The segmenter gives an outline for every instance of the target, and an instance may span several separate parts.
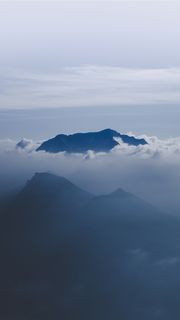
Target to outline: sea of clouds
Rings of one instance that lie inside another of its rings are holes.
[[[0,156],[1,160],[0,171],[0,194],[11,192],[22,187],[25,182],[32,177],[35,172],[51,172],[59,175],[64,176],[81,187],[95,194],[109,193],[120,187],[141,197],[165,211],[178,213],[180,208],[179,194],[180,180],[180,138],[171,138],[162,140],[155,137],[148,137],[144,135],[140,137],[144,137],[149,143],[143,146],[130,146],[119,140],[119,145],[110,152],[106,153],[95,153],[90,150],[85,154],[69,154],[63,153],[51,154],[44,152],[36,152],[36,148],[42,141],[36,142],[27,139],[23,139],[19,142],[8,139],[0,140]]]

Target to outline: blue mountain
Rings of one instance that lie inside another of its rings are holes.
[[[107,152],[109,151],[119,144],[114,138],[121,138],[122,142],[126,143],[133,146],[143,145],[147,144],[146,139],[139,139],[128,135],[122,134],[118,132],[111,129],[107,129],[100,131],[96,132],[78,133],[72,134],[70,135],[60,134],[53,138],[43,142],[36,151],[45,151],[51,153],[65,152],[72,153],[83,153],[90,150],[97,152]]]
[[[27,320],[31,319],[42,320],[56,319],[69,320],[120,320],[145,320],[179,320],[180,316],[178,295],[180,291],[179,268],[180,218],[170,214],[165,214],[160,212],[154,207],[132,194],[120,189],[109,194],[95,196],[78,187],[65,178],[44,172],[35,174],[18,194],[14,195],[0,215],[0,252],[1,256],[0,271],[0,320]]]

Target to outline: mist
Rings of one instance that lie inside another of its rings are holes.
[[[10,140],[1,141],[1,194],[15,194],[15,200],[9,196],[10,210],[1,214],[0,234],[1,266],[0,276],[2,297],[1,306],[1,314],[6,319],[30,319],[35,316],[39,319],[56,319],[60,316],[64,319],[72,319],[72,315],[77,319],[112,319],[117,320],[121,317],[126,320],[138,319],[168,320],[171,314],[174,320],[179,319],[179,304],[178,297],[180,284],[178,275],[180,263],[179,230],[180,223],[178,194],[179,182],[180,138],[160,140],[156,137],[145,137],[149,145],[134,147],[122,143],[107,153],[96,153],[89,151],[85,154],[51,154],[35,151],[39,143],[24,138],[20,143]],[[33,174],[36,172],[49,172],[68,178],[68,180],[49,174]],[[12,307],[8,309],[9,302]]]
[[[17,141],[9,140],[1,140],[0,145],[1,164],[0,171],[1,181],[0,183],[1,197],[6,194],[14,192],[22,188],[26,181],[32,177],[35,172],[50,172],[67,178],[82,188],[95,194],[105,194],[111,192],[120,187],[142,198],[156,206],[161,210],[166,212],[179,214],[180,205],[179,203],[180,169],[180,138],[160,139],[153,137],[142,136],[150,143],[148,145],[135,147],[120,142],[120,145],[108,153],[96,153],[89,151],[85,154],[67,154],[65,153],[51,154],[35,151],[40,142],[35,142],[32,140],[25,139],[17,146]]]

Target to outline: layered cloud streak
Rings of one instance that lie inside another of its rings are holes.
[[[19,70],[2,70],[0,80],[1,85],[0,98],[0,102],[1,108],[24,108],[49,107],[66,107],[89,106],[107,106],[155,104],[170,103],[175,104],[180,103],[180,68],[152,69],[133,69],[105,66],[95,66],[85,65],[80,67],[62,68],[55,73],[45,73],[43,72],[35,73]]]

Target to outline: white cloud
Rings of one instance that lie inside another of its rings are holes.
[[[23,139],[19,141],[16,145],[16,149],[19,150],[25,150],[29,152],[33,151],[37,147],[37,143],[34,143],[32,140],[24,138]]]
[[[0,156],[1,160],[0,171],[0,189],[1,191],[6,183],[7,189],[18,184],[22,184],[36,172],[48,171],[66,177],[79,186],[91,192],[100,194],[111,192],[120,187],[145,199],[165,211],[179,213],[180,159],[180,138],[171,138],[163,140],[153,137],[149,137],[143,136],[149,141],[148,145],[135,147],[122,143],[116,147],[109,153],[95,153],[89,150],[85,155],[79,154],[66,155],[65,153],[54,154],[50,154],[43,152],[36,152],[35,150],[39,142],[29,141],[24,139],[26,148],[16,148],[17,141],[5,140],[0,140]]]
[[[1,81],[0,100],[0,104],[1,108],[25,108],[48,107],[91,106],[110,106],[148,104],[166,103],[171,104],[180,103],[180,68],[154,69],[129,69],[116,67],[100,66],[90,66],[86,65],[79,67],[63,68],[56,73],[31,73],[17,70],[1,72],[0,83]]]

